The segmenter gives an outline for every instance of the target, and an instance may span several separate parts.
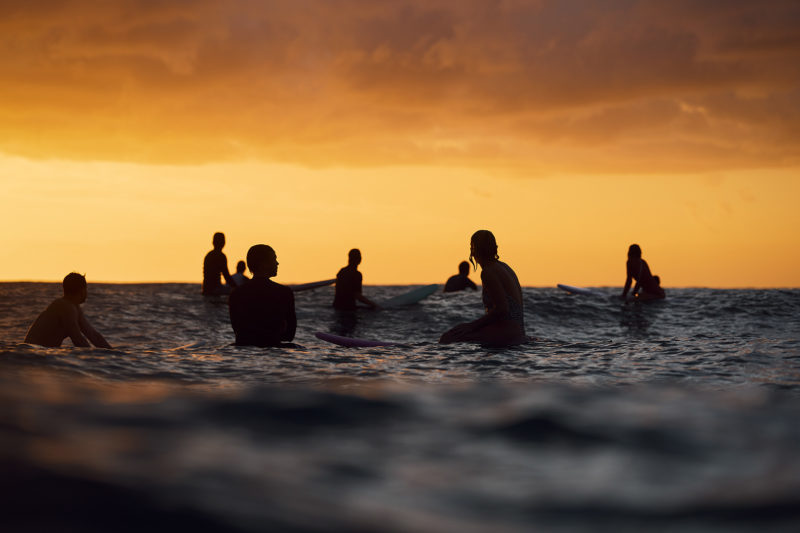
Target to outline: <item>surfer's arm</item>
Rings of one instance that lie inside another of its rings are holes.
[[[459,324],[444,333],[440,338],[439,342],[443,344],[458,342],[466,338],[469,334],[478,330],[490,324],[496,320],[496,316],[488,313],[478,319],[470,322]]]
[[[355,299],[374,309],[379,307],[377,304],[365,296],[364,296],[362,292],[363,276],[360,272],[356,272]]]
[[[356,297],[357,300],[367,305],[372,308],[376,308],[379,307],[378,304],[369,299],[362,294],[358,294]]]
[[[481,277],[484,289],[488,294],[492,307],[487,309],[485,314],[481,317],[475,320],[455,327],[464,333],[475,331],[499,320],[506,318],[509,314],[508,303],[504,293],[500,280],[493,274],[483,271]]]
[[[102,335],[91,326],[80,309],[78,312],[78,321],[80,328],[80,330],[94,346],[102,348],[111,348],[111,346]]]
[[[626,277],[626,279],[622,293],[620,297],[621,299],[625,299],[629,290],[631,286],[632,280],[632,278],[629,273]]]
[[[66,327],[67,334],[70,338],[74,346],[79,347],[90,347],[90,343],[84,336],[82,333],[82,328],[78,321],[80,321],[79,316],[82,316],[77,307],[70,305],[63,307],[60,311],[61,319],[63,320]]]
[[[223,254],[221,254],[222,258],[220,262],[220,270],[222,275],[225,280],[226,284],[231,285],[229,286],[235,287],[236,285],[232,278],[228,268],[227,257]]]
[[[640,290],[640,286],[641,286],[640,282],[637,280],[632,291],[632,294],[634,297],[637,296]]]
[[[509,312],[508,302],[501,281],[493,270],[489,272],[484,270],[481,275],[482,284],[484,289],[488,294],[491,307],[487,309],[487,314],[478,321],[485,320],[479,327],[508,316]]]

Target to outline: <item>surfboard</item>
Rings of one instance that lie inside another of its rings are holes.
[[[373,340],[340,336],[322,332],[316,332],[315,335],[318,339],[345,347],[374,347],[395,345],[397,343],[383,341]]]
[[[575,294],[590,296],[598,296],[602,294],[597,291],[591,289],[563,284],[557,284],[558,288],[570,293]]]
[[[396,307],[414,304],[426,298],[437,291],[441,286],[437,284],[429,284],[431,285],[422,286],[379,303],[383,307]]]
[[[336,281],[335,277],[334,279],[330,279],[302,284],[290,285],[289,286],[294,292],[298,292],[317,288],[334,284]]]

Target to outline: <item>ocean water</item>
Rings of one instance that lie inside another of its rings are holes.
[[[175,528],[203,531],[493,531],[800,531],[800,290],[736,290],[672,289],[666,301],[626,305],[612,298],[620,289],[601,289],[605,297],[572,296],[554,288],[524,288],[527,332],[537,340],[523,346],[500,350],[473,345],[437,345],[441,332],[482,312],[479,293],[436,294],[415,306],[340,316],[331,309],[332,287],[297,294],[298,330],[294,346],[264,349],[234,347],[224,299],[203,299],[196,284],[92,284],[84,313],[115,349],[44,348],[21,344],[29,324],[60,292],[60,284],[0,283],[0,531],[134,531]],[[393,341],[399,345],[366,349],[345,349],[315,339],[315,330]],[[379,301],[405,291],[408,287],[365,287],[368,296]]]

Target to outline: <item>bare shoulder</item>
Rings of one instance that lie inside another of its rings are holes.
[[[80,310],[78,306],[64,298],[60,298],[53,301],[49,308],[60,316],[66,317],[68,318],[77,316],[80,314]]]
[[[501,267],[499,262],[494,262],[481,269],[481,280],[484,285],[499,284],[503,285],[503,280],[507,278],[507,274],[503,268]]]
[[[503,265],[502,266],[506,271],[511,273],[515,275],[515,272],[511,266],[506,263],[502,262],[498,262],[499,265]]]

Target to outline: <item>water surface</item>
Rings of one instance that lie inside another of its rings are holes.
[[[603,289],[605,297],[578,297],[550,288],[525,288],[526,324],[536,342],[504,350],[468,345],[437,345],[441,332],[481,313],[479,293],[437,294],[409,308],[340,315],[331,310],[332,287],[297,294],[298,331],[293,348],[235,348],[224,299],[203,299],[196,284],[91,285],[84,313],[115,349],[43,348],[20,344],[30,323],[61,290],[58,284],[4,283],[0,285],[0,483],[6,509],[0,518],[4,530],[140,530],[153,523],[213,531],[419,531],[642,530],[795,531],[800,513],[800,291],[676,289],[662,302],[623,305],[612,297],[619,289]],[[313,337],[316,330],[398,342],[396,346],[353,350],[330,345]],[[370,297],[381,301],[408,287],[366,287]]]

